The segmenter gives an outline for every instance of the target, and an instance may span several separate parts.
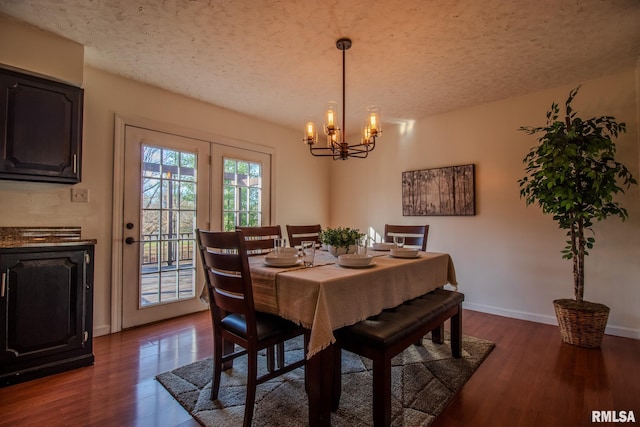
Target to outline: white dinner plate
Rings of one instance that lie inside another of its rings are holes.
[[[299,260],[291,261],[275,261],[269,260],[265,257],[264,264],[270,267],[282,268],[295,266],[301,263]]]
[[[288,267],[296,265],[300,259],[296,255],[286,254],[280,254],[276,255],[274,252],[267,254],[264,258],[264,263],[269,266],[274,267]]]
[[[282,256],[292,255],[295,256],[297,255],[299,251],[298,248],[294,247],[282,247],[284,248],[280,248],[280,254],[276,255],[275,250],[269,255],[271,255]]]
[[[379,251],[388,251],[395,247],[395,243],[387,243],[381,242],[379,243],[375,243],[373,244],[371,249]]]
[[[395,248],[391,250],[389,255],[392,257],[399,258],[416,258],[420,256],[418,250],[411,249],[407,248]]]
[[[366,266],[370,264],[373,259],[372,255],[348,254],[343,254],[338,256],[338,264],[352,266],[352,265],[361,266]]]
[[[339,266],[347,268],[352,268],[357,269],[368,268],[373,266],[376,265],[375,261],[372,261],[368,264],[364,265],[346,264],[342,264],[338,263]]]

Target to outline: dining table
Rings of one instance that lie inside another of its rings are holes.
[[[259,311],[275,314],[301,325],[310,331],[306,355],[307,359],[306,370],[310,426],[330,426],[331,411],[337,407],[335,396],[339,396],[339,391],[333,389],[340,383],[333,378],[340,370],[334,369],[340,362],[340,352],[335,348],[333,331],[344,326],[351,325],[447,284],[457,287],[454,264],[448,253],[420,252],[413,258],[392,257],[390,252],[369,249],[368,253],[373,259],[368,266],[355,268],[340,265],[337,258],[326,251],[316,250],[313,267],[305,267],[299,263],[285,267],[274,267],[265,264],[264,256],[251,256],[249,260],[255,308]]]

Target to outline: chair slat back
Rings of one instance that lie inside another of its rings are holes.
[[[321,230],[321,224],[317,224],[315,225],[286,225],[289,241],[289,245],[292,247],[301,245],[301,241],[315,241],[317,244],[319,241],[319,234]]]
[[[427,241],[428,237],[429,225],[393,225],[385,224],[385,229],[384,236],[385,242],[393,243],[393,236],[405,236],[405,246],[416,247],[423,251],[426,251]]]
[[[274,239],[282,237],[281,229],[280,225],[275,225],[273,226],[245,227],[236,227],[236,231],[242,231],[245,238],[247,251],[248,255],[262,255],[272,251],[274,248]]]
[[[254,306],[251,279],[247,257],[244,237],[241,231],[231,232],[214,232],[197,230],[198,245],[205,274],[206,283],[209,291],[210,307],[217,307],[216,313],[212,312],[219,322],[220,310],[224,312],[244,314],[248,322],[254,318]]]

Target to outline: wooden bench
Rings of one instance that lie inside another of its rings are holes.
[[[445,320],[451,319],[451,346],[453,358],[461,358],[462,328],[461,307],[464,297],[462,293],[438,289],[429,293],[408,301],[396,307],[385,310],[380,314],[355,324],[334,331],[337,347],[373,360],[373,410],[374,426],[390,426],[391,420],[391,359],[413,344],[419,343],[426,333],[431,332],[433,342],[443,344],[443,325]],[[340,372],[336,372],[334,378],[338,383],[334,391],[333,408],[337,409],[340,397]],[[340,371],[339,362],[335,370]]]

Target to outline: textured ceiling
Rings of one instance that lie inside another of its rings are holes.
[[[640,52],[640,1],[634,0],[291,0],[0,0],[0,12],[85,45],[85,61],[92,66],[296,129],[312,114],[320,121],[328,100],[341,101],[341,52],[334,46],[338,37],[351,37],[354,46],[346,52],[347,78],[347,133],[357,132],[365,105],[376,104],[381,108],[383,124],[417,119],[433,114],[599,77],[634,67]]]

